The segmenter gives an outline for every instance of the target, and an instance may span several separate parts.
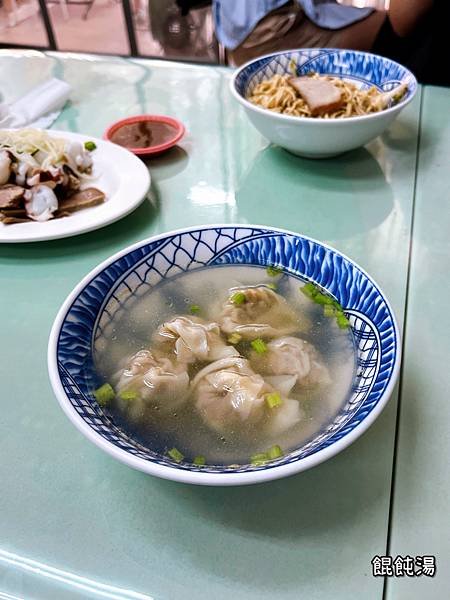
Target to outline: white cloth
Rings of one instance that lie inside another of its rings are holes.
[[[72,90],[71,86],[65,82],[59,79],[53,78],[37,86],[28,92],[25,96],[11,103],[0,103],[0,127],[5,128],[16,128],[28,126],[43,128],[49,127],[58,116],[68,99]]]

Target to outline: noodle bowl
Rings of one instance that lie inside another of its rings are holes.
[[[231,94],[242,106],[248,119],[261,134],[271,142],[297,155],[312,158],[325,158],[363,146],[382,133],[413,98],[417,90],[417,82],[412,73],[402,66],[389,59],[360,51],[333,49],[301,49],[279,52],[255,59],[239,68],[234,74],[230,83]],[[398,102],[397,97],[402,89],[405,93]],[[306,73],[316,73],[321,76],[316,78]]]

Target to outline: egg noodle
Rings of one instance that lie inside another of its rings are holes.
[[[314,117],[309,108],[296,89],[291,86],[288,81],[292,75],[281,75],[277,74],[257,84],[247,99],[254,104],[281,114],[302,117]],[[386,107],[385,103],[381,101],[384,95],[374,87],[363,90],[351,83],[335,77],[323,76],[316,73],[309,76],[315,79],[326,79],[340,89],[344,99],[344,105],[336,110],[320,115],[319,118],[344,118],[378,112]]]

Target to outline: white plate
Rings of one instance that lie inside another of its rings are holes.
[[[93,153],[94,167],[93,173],[95,178],[83,187],[96,187],[105,193],[106,199],[101,205],[81,210],[67,217],[41,222],[31,222],[6,225],[0,222],[0,242],[19,243],[48,240],[67,237],[94,230],[116,221],[133,211],[143,200],[150,186],[150,176],[147,168],[143,162],[129,151],[115,144],[89,136],[63,131],[48,130],[51,136],[83,142],[90,140],[94,141],[97,147]]]

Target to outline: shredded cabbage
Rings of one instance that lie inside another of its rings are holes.
[[[71,169],[80,179],[87,178],[86,172],[80,171],[73,157],[67,152],[70,142],[64,139],[51,136],[45,130],[31,129],[23,129],[19,130],[0,130],[0,150],[8,150],[19,162],[23,162],[27,164],[31,167],[38,168],[45,171],[49,169],[67,164]]]

